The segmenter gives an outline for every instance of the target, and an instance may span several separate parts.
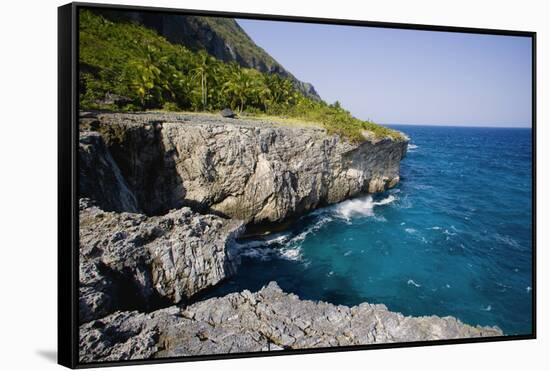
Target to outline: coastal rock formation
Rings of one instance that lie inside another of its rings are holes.
[[[79,152],[80,200],[79,221],[80,265],[79,308],[80,362],[86,362],[268,351],[503,335],[498,328],[469,326],[452,317],[408,317],[388,310],[384,305],[363,303],[354,307],[304,300],[283,291],[273,282],[255,293],[246,291],[196,302],[197,295],[235,273],[239,260],[233,241],[244,231],[245,225],[284,221],[320,207],[370,192],[378,192],[394,186],[399,180],[399,164],[407,149],[407,139],[377,138],[365,131],[365,142],[354,143],[313,126],[227,118],[218,115],[151,113],[127,114],[81,114]]]
[[[81,132],[79,140],[79,188],[80,196],[96,200],[100,200],[112,210],[116,211],[139,212],[138,204],[134,195],[130,190],[117,165],[113,159],[102,138],[97,132]]]
[[[214,285],[233,273],[238,262],[231,253],[230,245],[242,228],[242,221],[228,220],[212,215],[200,215],[185,207],[157,217],[148,217],[141,214],[106,212],[90,204],[90,200],[82,199],[80,206],[80,288],[79,303],[81,323],[102,317],[119,309],[129,309],[150,310],[164,303],[178,303],[189,298],[201,290]]]
[[[285,293],[275,283],[271,283],[256,293],[245,291],[207,300],[188,306],[174,306],[147,314],[134,311],[117,312],[109,316],[80,326],[80,360],[84,362],[209,354],[221,354],[245,352],[254,352],[384,343],[496,336],[502,335],[501,330],[495,327],[484,327],[467,325],[452,317],[411,317],[389,311],[384,305],[363,303],[355,307],[338,306],[323,302],[300,300],[296,295]]]
[[[353,143],[336,135],[328,135],[326,130],[311,126],[288,125],[258,120],[235,120],[211,115],[185,114],[144,113],[140,114],[99,114],[95,121],[80,126],[84,129],[99,132],[136,200],[139,208],[149,215],[158,215],[175,208],[189,206],[198,211],[213,213],[255,224],[279,222],[317,208],[369,192],[379,192],[396,185],[399,180],[399,164],[407,149],[407,140],[369,137],[367,132],[363,143]],[[119,206],[101,197],[96,201],[106,210],[118,210]]]

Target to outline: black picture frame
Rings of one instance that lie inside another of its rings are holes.
[[[536,143],[537,86],[536,81],[536,32],[478,28],[459,27],[337,19],[242,13],[103,4],[75,2],[58,7],[58,319],[58,363],[69,368],[81,368],[209,360],[287,355],[407,347],[536,339],[537,324],[536,273]],[[78,98],[78,10],[83,8],[120,10],[237,18],[246,19],[269,20],[324,24],[363,26],[385,28],[497,35],[529,37],[532,43],[532,231],[532,330],[531,334],[478,338],[439,340],[429,341],[364,345],[294,350],[284,350],[276,352],[241,353],[190,356],[186,357],[134,360],[94,363],[79,363],[78,358],[78,278],[79,274],[78,255],[79,242],[78,189]]]

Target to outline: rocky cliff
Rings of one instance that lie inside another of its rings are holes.
[[[83,114],[80,123],[79,160],[80,228],[80,323],[88,322],[118,310],[151,310],[167,304],[185,302],[201,291],[218,283],[235,272],[238,260],[231,251],[232,242],[244,229],[246,223],[280,222],[327,204],[334,203],[367,192],[381,191],[396,184],[399,179],[399,162],[406,150],[406,140],[368,139],[357,145],[315,127],[282,125],[273,122],[227,119],[212,115],[186,114],[143,113],[138,114]]]
[[[141,211],[150,215],[162,214],[171,209],[187,206],[199,211],[242,220],[246,223],[280,222],[311,210],[369,192],[378,192],[394,186],[399,180],[399,163],[406,152],[407,141],[388,138],[372,138],[365,133],[365,142],[356,144],[334,135],[328,135],[324,129],[310,126],[288,125],[256,120],[227,119],[211,115],[148,113],[144,114],[102,114],[82,119],[82,128],[94,132],[87,132],[81,140],[82,169],[89,169],[87,163],[94,150],[102,153],[107,147],[109,154],[101,167],[92,171],[107,174],[110,161],[115,162],[119,170],[107,175],[119,184],[112,192],[104,192],[105,185],[92,186],[83,182],[101,182],[102,176],[93,176],[81,181],[82,196],[94,198],[104,210],[123,211]],[[96,150],[89,149],[92,139],[99,142]],[[112,194],[118,195],[117,200],[110,199]]]
[[[285,293],[273,282],[256,293],[245,291],[207,300],[186,307],[174,306],[149,313],[140,313],[136,311],[117,312],[107,317],[84,324],[80,328],[80,360],[84,362],[203,355],[271,351],[371,344],[496,336],[503,335],[498,328],[469,326],[452,317],[409,317],[389,311],[384,305],[363,303],[354,307],[338,306],[327,303],[301,300],[295,295]]]
[[[214,115],[149,113],[129,114],[81,114],[79,151],[80,231],[79,317],[80,329],[80,358],[81,362],[293,349],[501,335],[501,331],[495,328],[468,326],[451,317],[408,317],[388,311],[385,306],[364,303],[352,308],[325,303],[300,300],[297,296],[282,292],[274,282],[256,293],[243,292],[197,302],[197,294],[219,283],[237,271],[240,260],[233,243],[247,225],[284,221],[319,207],[369,192],[383,191],[399,182],[399,164],[407,149],[407,139],[376,138],[366,132],[363,143],[352,143],[316,127],[254,120],[226,119]]]
[[[235,272],[238,261],[232,254],[230,248],[233,240],[242,230],[242,221],[228,220],[212,215],[200,215],[185,207],[157,217],[148,217],[141,214],[106,212],[92,205],[89,199],[80,199],[80,279],[79,312],[81,324],[121,309],[151,310],[162,305],[184,302],[198,292],[214,285]]]

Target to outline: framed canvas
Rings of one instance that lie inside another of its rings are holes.
[[[59,7],[58,170],[58,363],[72,368],[262,356],[526,339],[536,338],[535,150],[536,142],[536,36],[535,32],[468,28],[224,12],[75,3]]]

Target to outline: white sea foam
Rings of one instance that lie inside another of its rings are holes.
[[[288,260],[298,261],[302,259],[301,250],[301,246],[290,246],[281,248],[279,247],[250,247],[254,245],[249,244],[247,245],[237,245],[237,252],[240,256],[252,258],[257,259],[264,261],[268,261],[274,258],[280,258]]]
[[[416,229],[412,228],[405,228],[405,232],[410,233],[408,234],[412,234],[416,232]]]
[[[238,252],[241,256],[262,260],[264,261],[271,260],[273,252],[273,250],[272,249],[264,248],[243,248],[238,251]]]
[[[389,196],[379,201],[373,203],[374,206],[380,206],[388,204],[393,202],[397,199],[396,198],[395,196],[390,194]]]
[[[408,152],[415,152],[415,151],[418,147],[417,145],[410,143],[408,145]]]
[[[297,261],[302,261],[302,243],[308,235],[318,230],[324,225],[333,220],[330,216],[323,215],[313,224],[298,234],[293,237],[291,232],[278,233],[249,240],[241,241],[235,243],[234,248],[237,254],[241,256],[267,261],[276,258]]]
[[[390,194],[385,198],[378,201],[374,201],[371,195],[368,196],[343,202],[335,206],[324,209],[320,209],[309,215],[317,216],[317,220],[311,225],[295,235],[291,232],[277,233],[253,239],[236,242],[234,248],[236,253],[242,256],[266,261],[275,258],[297,261],[302,261],[302,243],[310,234],[314,233],[333,220],[334,216],[350,221],[351,217],[356,216],[374,216],[374,207],[386,205],[391,203],[398,199],[395,195]],[[343,256],[351,255],[351,251],[346,251]],[[386,221],[382,217],[379,221]]]
[[[374,214],[373,210],[374,204],[371,196],[367,196],[361,198],[353,199],[345,201],[339,204],[335,208],[335,213],[340,217],[346,220],[350,220],[354,216],[373,216]]]
[[[282,257],[288,260],[291,260],[296,261],[301,259],[301,249],[298,247],[294,248],[292,248],[282,249],[280,255]]]
[[[335,206],[334,210],[336,215],[348,221],[355,216],[364,216],[362,217],[374,216],[374,206],[381,206],[389,204],[398,199],[392,193],[385,198],[379,201],[373,201],[373,197],[369,195],[364,197],[348,200],[341,203]]]
[[[420,287],[422,286],[414,281],[415,280],[409,279],[407,282],[408,285],[411,285],[416,287]]]
[[[333,220],[333,218],[329,216],[323,216],[312,225],[297,235],[288,240],[288,244],[294,244],[299,243],[305,240],[306,237],[310,234],[317,231],[323,227],[325,225]]]
[[[482,308],[482,310],[487,311],[491,311],[492,309],[491,305],[486,306],[488,307]]]

